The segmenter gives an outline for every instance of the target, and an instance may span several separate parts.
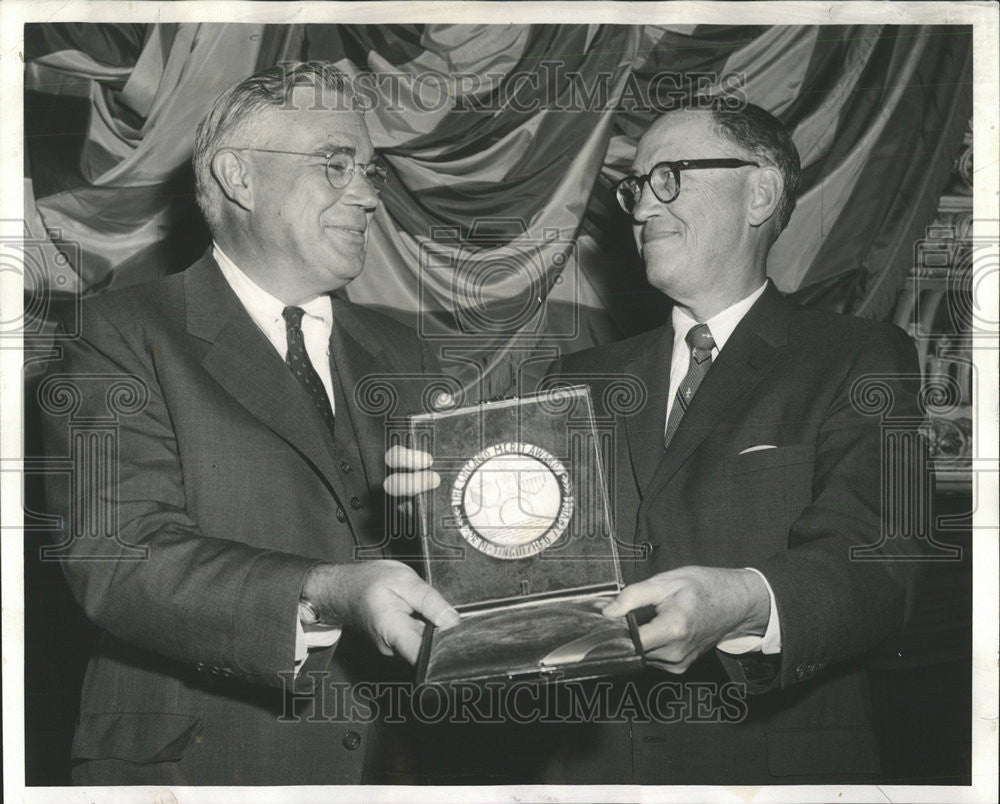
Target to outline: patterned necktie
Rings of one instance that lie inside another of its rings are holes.
[[[282,315],[286,323],[287,346],[288,346],[286,362],[315,405],[332,435],[334,430],[334,415],[330,401],[321,379],[310,360],[305,345],[301,324],[304,309],[293,306],[284,308]]]
[[[691,328],[685,338],[691,352],[688,372],[677,389],[675,400],[667,420],[664,436],[664,449],[668,446],[681,420],[697,390],[712,364],[711,354],[715,343],[707,324],[702,323]]]

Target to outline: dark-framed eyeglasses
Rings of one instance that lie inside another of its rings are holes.
[[[644,183],[648,181],[653,194],[662,203],[670,203],[679,196],[681,184],[681,171],[698,169],[737,168],[747,166],[760,167],[759,163],[735,158],[719,158],[660,162],[655,165],[649,173],[639,176],[628,175],[615,186],[616,196],[620,206],[628,214],[632,216],[640,200]]]
[[[290,155],[309,156],[325,160],[326,177],[331,186],[338,190],[348,186],[352,180],[356,170],[360,170],[362,174],[372,186],[376,193],[380,192],[388,177],[388,166],[378,157],[367,163],[359,163],[355,161],[353,153],[348,150],[338,150],[331,152],[304,152],[244,147],[231,150]]]

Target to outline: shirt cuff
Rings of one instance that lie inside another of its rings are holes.
[[[742,654],[758,650],[764,654],[775,654],[780,653],[781,645],[780,622],[775,597],[771,586],[764,575],[754,568],[747,567],[746,569],[754,572],[763,580],[769,596],[770,606],[768,623],[763,636],[741,636],[725,639],[717,645],[718,649],[731,654]]]
[[[303,626],[300,620],[296,617],[295,662],[294,671],[295,677],[307,658],[311,649],[328,648],[337,644],[342,634],[342,629],[323,625],[318,625]]]

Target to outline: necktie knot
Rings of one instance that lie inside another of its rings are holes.
[[[707,350],[709,353],[715,346],[715,342],[707,324],[703,323],[690,328],[686,336],[686,341],[689,347],[692,351],[696,349]]]
[[[287,306],[282,310],[282,315],[287,325],[297,329],[301,327],[301,322],[304,315],[304,311],[302,308],[295,306]]]

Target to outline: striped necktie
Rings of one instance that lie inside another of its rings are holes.
[[[712,364],[711,354],[715,343],[707,324],[702,323],[692,327],[688,332],[685,339],[690,350],[690,361],[688,371],[677,390],[675,400],[667,420],[664,436],[664,448],[666,449],[675,433],[681,420],[697,390]]]

